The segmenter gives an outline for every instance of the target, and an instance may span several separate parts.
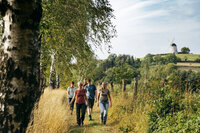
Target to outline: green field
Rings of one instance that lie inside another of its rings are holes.
[[[191,62],[179,62],[178,64],[177,62],[178,69],[181,70],[189,71],[190,70],[197,72],[199,72],[200,70],[200,63],[197,63],[193,62],[195,63]],[[180,58],[181,58],[182,61],[194,61],[199,58],[200,58],[200,54],[177,54],[176,56]]]
[[[199,58],[200,58],[200,54],[177,54],[176,56],[180,58],[181,58],[182,61],[194,61]]]
[[[178,70],[187,71],[191,70],[195,72],[200,72],[200,68],[194,67],[178,67]]]
[[[176,64],[178,65],[177,66],[179,70],[189,71],[190,70],[197,72],[199,72],[200,70],[200,63],[193,63],[187,62],[189,63],[185,62],[180,62]]]
[[[200,67],[200,63],[196,63],[184,62],[178,62],[177,65],[178,66],[192,67]]]

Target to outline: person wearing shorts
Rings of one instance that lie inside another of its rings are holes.
[[[68,103],[70,103],[71,102],[73,97],[74,97],[74,95],[76,88],[74,85],[74,83],[75,82],[71,81],[71,86],[67,88],[69,89],[67,89],[68,95]],[[72,115],[73,114],[74,104],[74,100],[70,106],[71,114]]]
[[[102,83],[102,87],[103,88],[99,89],[98,95],[98,99],[97,102],[98,100],[97,106],[100,106],[100,112],[101,124],[102,122],[105,126],[107,120],[108,112],[109,104],[111,108],[112,107],[112,103],[109,89],[107,89],[107,83],[105,82]],[[110,100],[110,104],[109,102]]]
[[[92,114],[94,103],[95,101],[96,103],[97,95],[97,90],[95,85],[91,83],[91,79],[87,79],[87,83],[88,83],[85,87],[86,93],[88,100],[88,112],[89,120],[92,120]]]

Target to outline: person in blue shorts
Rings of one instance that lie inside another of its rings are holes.
[[[94,103],[95,102],[97,101],[97,90],[95,85],[91,83],[91,79],[87,79],[87,83],[89,83],[85,86],[86,94],[86,95],[88,99],[88,112],[89,120],[92,120],[92,114]]]

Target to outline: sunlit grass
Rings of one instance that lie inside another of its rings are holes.
[[[185,59],[188,61],[194,61],[199,58],[200,58],[200,54],[176,54],[177,57],[181,58],[182,61],[185,61]]]
[[[70,126],[69,122],[71,118],[68,112],[66,98],[67,94],[65,90],[53,90],[45,89],[44,94],[42,95],[38,104],[34,110],[34,117],[30,123],[29,122],[29,127],[27,128],[27,132],[30,133],[63,133],[68,131]]]
[[[136,133],[134,132],[142,133],[146,133],[148,129],[148,121],[149,117],[148,116],[148,112],[152,111],[152,105],[149,103],[143,101],[148,101],[148,99],[150,99],[147,95],[143,96],[142,95],[138,95],[138,100],[133,100],[133,96],[131,88],[131,86],[127,86],[127,91],[123,97],[121,93],[114,94],[113,97],[113,107],[111,108],[109,108],[109,117],[113,118],[111,120],[111,121],[116,123],[115,126],[115,128],[119,130],[121,132],[125,132]],[[117,89],[120,90],[120,88]]]
[[[187,66],[190,67],[188,66],[196,67],[200,67],[200,63],[177,63],[177,66]]]
[[[186,63],[180,62],[176,64],[178,68],[178,70],[184,71],[188,71],[191,70],[197,72],[199,72],[200,70],[200,63]]]

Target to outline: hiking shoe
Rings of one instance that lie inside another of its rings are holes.
[[[106,125],[106,121],[104,121],[103,124]]]
[[[92,116],[90,114],[89,116],[89,121],[93,120],[92,119]]]
[[[82,127],[84,124],[83,120],[81,123]]]

